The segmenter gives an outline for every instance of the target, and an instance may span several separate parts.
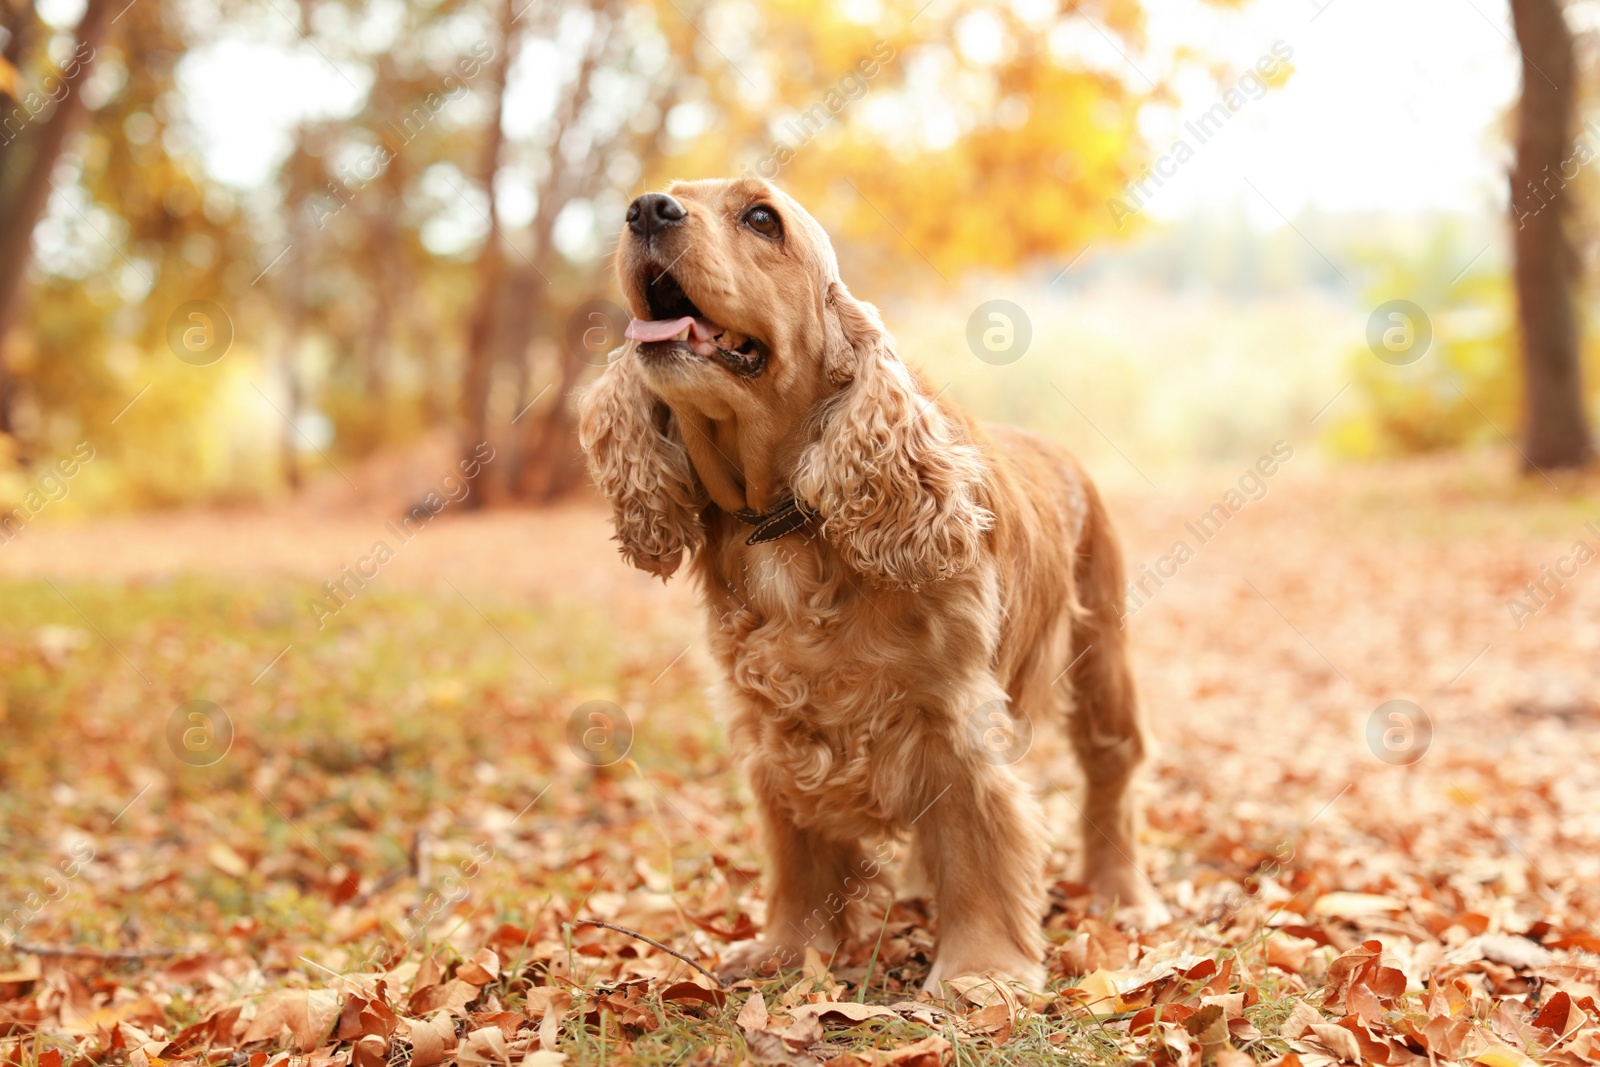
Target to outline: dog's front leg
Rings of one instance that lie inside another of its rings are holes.
[[[1041,921],[1045,903],[1043,884],[1047,849],[1036,805],[1010,769],[987,762],[978,754],[954,753],[926,782],[927,806],[914,822],[915,848],[932,879],[938,926],[938,942],[934,965],[924,988],[938,994],[940,981],[961,975],[986,974],[1017,981],[1033,989],[1043,989]]]
[[[802,964],[808,946],[826,959],[844,940],[859,932],[861,907],[872,891],[881,866],[857,841],[840,840],[798,825],[779,787],[755,771],[751,783],[758,802],[769,869],[767,881],[767,918],[762,938],[736,946],[728,954],[720,973],[725,979],[748,973],[770,973]]]

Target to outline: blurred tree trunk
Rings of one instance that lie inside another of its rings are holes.
[[[82,89],[109,24],[112,0],[89,0],[76,30],[76,54],[83,56],[65,80],[67,92],[46,118],[31,125],[0,148],[0,432],[11,433],[14,387],[3,357],[5,339],[14,325],[31,256],[31,236],[52,192],[51,174],[69,137],[85,112]],[[12,39],[6,46],[6,58],[19,67],[26,58],[25,51],[36,23],[32,3],[23,3],[7,11],[17,15]]]
[[[603,25],[597,25],[578,71],[558,109],[551,137],[550,169],[536,190],[537,215],[532,226],[533,260],[516,271],[512,281],[511,306],[517,309],[507,332],[507,354],[526,369],[532,340],[551,308],[550,277],[556,265],[552,237],[556,218],[586,183],[589,167],[570,166],[561,158],[560,145],[591,99],[594,79],[609,36]],[[513,442],[508,477],[510,493],[520,500],[542,504],[565,494],[581,482],[583,467],[567,396],[587,366],[567,346],[564,335],[556,338],[557,375],[552,387],[554,401],[540,411],[524,414]],[[527,373],[522,374],[518,411],[530,402]],[[600,156],[595,152],[584,161],[591,166]],[[598,18],[606,17],[598,3],[593,8]]]
[[[422,378],[423,390],[422,413],[425,424],[430,427],[447,426],[453,421],[454,412],[448,398],[453,392],[453,368],[449,367],[445,358],[444,341],[440,338],[436,321],[425,301],[418,299],[409,302],[408,331],[422,360]]]
[[[403,152],[395,152],[378,177],[374,194],[365,201],[362,218],[372,265],[369,313],[358,351],[362,384],[372,409],[377,413],[379,440],[384,439],[392,423],[391,390],[399,312],[411,299],[415,279],[401,230],[401,215],[409,172]],[[399,113],[402,80],[392,53],[387,53],[377,58],[375,79],[371,99],[382,113]]]
[[[364,332],[360,369],[367,398],[386,424],[389,398],[389,371],[394,321],[394,300],[403,297],[406,287],[396,224],[391,210],[375,214],[369,240],[376,276],[372,289],[372,298],[367,328]]]
[[[488,230],[477,263],[477,299],[470,319],[463,368],[461,399],[464,428],[461,449],[463,459],[470,459],[479,444],[489,439],[488,424],[489,397],[503,316],[501,302],[505,265],[500,229],[496,180],[505,140],[503,125],[505,98],[515,22],[515,0],[505,0],[500,18],[500,45],[490,72],[490,91],[493,104],[480,160],[479,179],[486,194]],[[470,509],[484,506],[486,493],[472,493],[464,502]]]
[[[25,62],[39,26],[33,0],[3,0],[0,9],[4,10],[5,28],[10,34],[0,55],[12,71],[19,71]],[[10,172],[17,137],[0,127],[0,204],[6,203],[13,186],[14,178]]]
[[[1560,0],[1511,0],[1512,17],[1523,60],[1521,99],[1517,115],[1517,148],[1512,180],[1515,261],[1514,280],[1518,300],[1525,382],[1525,458],[1538,468],[1581,466],[1593,455],[1584,410],[1580,339],[1573,294],[1579,263],[1566,228],[1571,191],[1563,192],[1562,164],[1571,153],[1576,72],[1573,45]],[[1539,210],[1518,214],[1515,205],[1532,195]]]
[[[289,245],[283,289],[284,340],[280,358],[280,368],[284,381],[286,404],[280,450],[284,479],[291,490],[298,490],[302,483],[299,459],[299,433],[304,397],[299,365],[300,350],[304,339],[307,319],[307,276],[312,267],[307,208],[315,162],[307,149],[307,132],[305,123],[296,126],[291,154],[286,165],[288,181],[284,207]]]
[[[304,390],[300,372],[299,359],[308,320],[308,280],[313,266],[309,200],[315,180],[316,162],[309,149],[307,123],[302,120],[295,128],[292,151],[286,165],[288,182],[285,197],[286,233],[289,243],[286,271],[283,285],[284,345],[280,361],[285,387],[286,407],[281,444],[281,459],[285,481],[291,490],[298,490],[303,482],[299,456],[299,436],[304,404]],[[303,39],[310,41],[312,0],[300,0],[298,31]]]

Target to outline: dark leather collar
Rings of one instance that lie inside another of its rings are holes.
[[[745,543],[751,545],[767,543],[808,526],[820,518],[820,514],[795,498],[791,498],[760,514],[746,507],[732,513],[739,521],[756,528]]]

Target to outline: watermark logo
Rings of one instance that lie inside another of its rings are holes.
[[[1369,348],[1383,362],[1397,366],[1409,365],[1423,358],[1431,346],[1433,331],[1430,318],[1420,306],[1409,300],[1398,299],[1385,302],[1374,309],[1367,324],[1366,337]]]
[[[1141,565],[1140,570],[1126,581],[1121,625],[1149,604],[1164,585],[1177,577],[1182,567],[1197,556],[1198,551],[1218,535],[1229,521],[1251,504],[1265,499],[1270,490],[1268,480],[1294,457],[1294,448],[1285,441],[1279,440],[1250,467],[1245,470],[1234,487],[1230,487],[1217,502],[1193,520],[1184,524],[1185,536],[1174,541],[1169,551],[1152,562]]]
[[[380,177],[403,149],[417,139],[450,103],[468,96],[471,90],[470,83],[496,55],[494,46],[486,40],[480,40],[471,47],[470,54],[462,57],[434,88],[416,98],[409,109],[389,117],[377,131],[378,143],[352,160],[338,166],[337,180],[326,181],[326,194],[318,194],[308,199],[307,208],[320,231],[357,196]]]
[[[336,577],[324,582],[322,595],[307,599],[307,608],[319,630],[325,628],[328,619],[336,616],[352,603],[358,594],[380,575],[382,568],[396,557],[398,551],[416,537],[432,519],[452,503],[460,503],[470,495],[472,485],[486,464],[494,460],[496,452],[488,442],[479,442],[471,455],[458,461],[459,477],[453,472],[446,475],[403,516],[385,523],[385,531],[395,542],[391,545],[389,539],[375,540],[369,553],[352,565],[345,565]]]
[[[70,456],[62,456],[54,464],[43,467],[35,482],[26,491],[19,502],[8,510],[0,509],[0,545],[7,544],[18,536],[22,529],[50,504],[66,498],[70,491],[69,481],[78,475],[82,468],[95,458],[95,449],[85,440],[75,445]]]
[[[96,49],[87,42],[80,42],[74,52],[62,63],[51,65],[56,69],[27,85],[10,84],[0,103],[0,109],[15,101],[16,105],[7,112],[0,111],[0,146],[7,145],[16,139],[28,125],[40,116],[54,113],[54,106],[58,105],[76,88],[80,88],[86,80],[85,67],[96,59]],[[13,80],[16,72],[11,69]]]
[[[181,305],[173,311],[166,324],[166,337],[169,348],[178,359],[193,366],[209,366],[221,360],[230,348],[234,337],[233,325],[227,313],[214,302],[203,300],[192,300]]]
[[[234,737],[234,730],[230,718],[222,708],[212,701],[196,699],[176,707],[169,717],[166,730],[166,738],[169,749],[182,762],[194,767],[209,767],[221,761],[231,749]]]
[[[1175,178],[1181,169],[1198,154],[1199,149],[1214,138],[1231,122],[1231,118],[1253,101],[1261,99],[1292,70],[1289,61],[1295,51],[1285,41],[1278,40],[1207,109],[1184,122],[1181,135],[1174,140],[1168,150],[1143,167],[1142,173],[1125,184],[1122,197],[1110,197],[1106,203],[1112,219],[1120,231],[1130,218],[1139,215],[1168,180]]]
[[[608,363],[610,353],[623,344],[630,317],[619,305],[604,299],[593,299],[580,304],[566,320],[565,339],[569,353],[584,363],[595,366],[603,366]]]
[[[978,359],[986,363],[999,366],[1011,364],[1022,358],[1031,343],[1032,332],[1031,321],[1025,311],[1015,303],[1001,298],[984,302],[974,310],[967,323],[966,335],[969,348]]]
[[[1034,734],[1031,719],[1024,713],[1012,710],[1008,700],[1002,698],[980,704],[968,715],[967,726],[968,738],[988,762],[1001,766],[1013,764],[1024,757],[1031,747]]]
[[[1595,140],[1600,134],[1600,128],[1592,119],[1586,124],[1583,132],[1574,143],[1572,152],[1555,166],[1555,173],[1547,163],[1539,174],[1526,177],[1521,174],[1513,174],[1512,210],[1519,230],[1524,229],[1528,220],[1540,214],[1544,208],[1554,203],[1569,183],[1577,179],[1582,169],[1596,158]],[[1519,179],[1524,187],[1519,191],[1514,187]]]
[[[1584,540],[1575,541],[1571,551],[1551,564],[1541,566],[1539,576],[1524,583],[1522,596],[1509,598],[1507,604],[1512,620],[1519,630],[1526,626],[1527,620],[1540,612],[1558,598],[1568,583],[1577,578],[1581,568],[1597,556],[1596,546],[1600,544],[1600,523],[1591,520],[1583,529],[1596,538],[1595,546]]]
[[[634,732],[631,720],[624,710],[613,702],[602,700],[590,700],[574,708],[567,720],[566,739],[568,747],[578,759],[594,767],[610,766],[626,758],[632,747]]]
[[[1366,724],[1366,737],[1369,748],[1378,759],[1393,766],[1409,766],[1421,760],[1431,746],[1433,735],[1431,719],[1423,708],[1409,700],[1395,699],[1383,703],[1372,711]]]
[[[70,845],[70,857],[58,861],[56,868],[47,874],[42,884],[27,894],[19,906],[0,916],[0,948],[10,948],[26,928],[51,904],[65,900],[70,893],[73,882],[96,855],[93,845],[87,840],[77,840]]]
[[[1224,928],[1233,922],[1247,905],[1259,899],[1266,883],[1278,878],[1287,863],[1293,862],[1295,850],[1291,843],[1285,840],[1277,843],[1272,850],[1270,858],[1263,861],[1246,876],[1242,885],[1230,888],[1207,916],[1205,923],[1217,925]]]

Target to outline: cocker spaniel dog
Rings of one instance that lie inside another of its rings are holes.
[[[878,925],[865,904],[887,846],[910,839],[912,866],[932,897],[939,937],[928,988],[956,975],[989,974],[1040,988],[1047,838],[1037,806],[992,740],[1007,715],[1064,718],[1088,784],[1082,815],[1084,878],[1103,901],[1159,914],[1160,904],[1137,865],[1131,779],[1145,748],[1120,622],[1124,570],[1108,516],[1089,480],[1070,455],[1046,439],[1012,427],[980,425],[926,386],[901,358],[875,310],[844,287],[826,232],[799,204],[764,180],[680,182],[631,203],[617,256],[618,277],[633,316],[624,345],[581,399],[580,435],[594,481],[613,507],[616,538],[628,563],[666,579],[688,558],[709,613],[712,651],[724,674],[731,738],[757,797],[770,866],[765,932],[726,960],[733,969],[797,962],[807,944],[826,953]]]

